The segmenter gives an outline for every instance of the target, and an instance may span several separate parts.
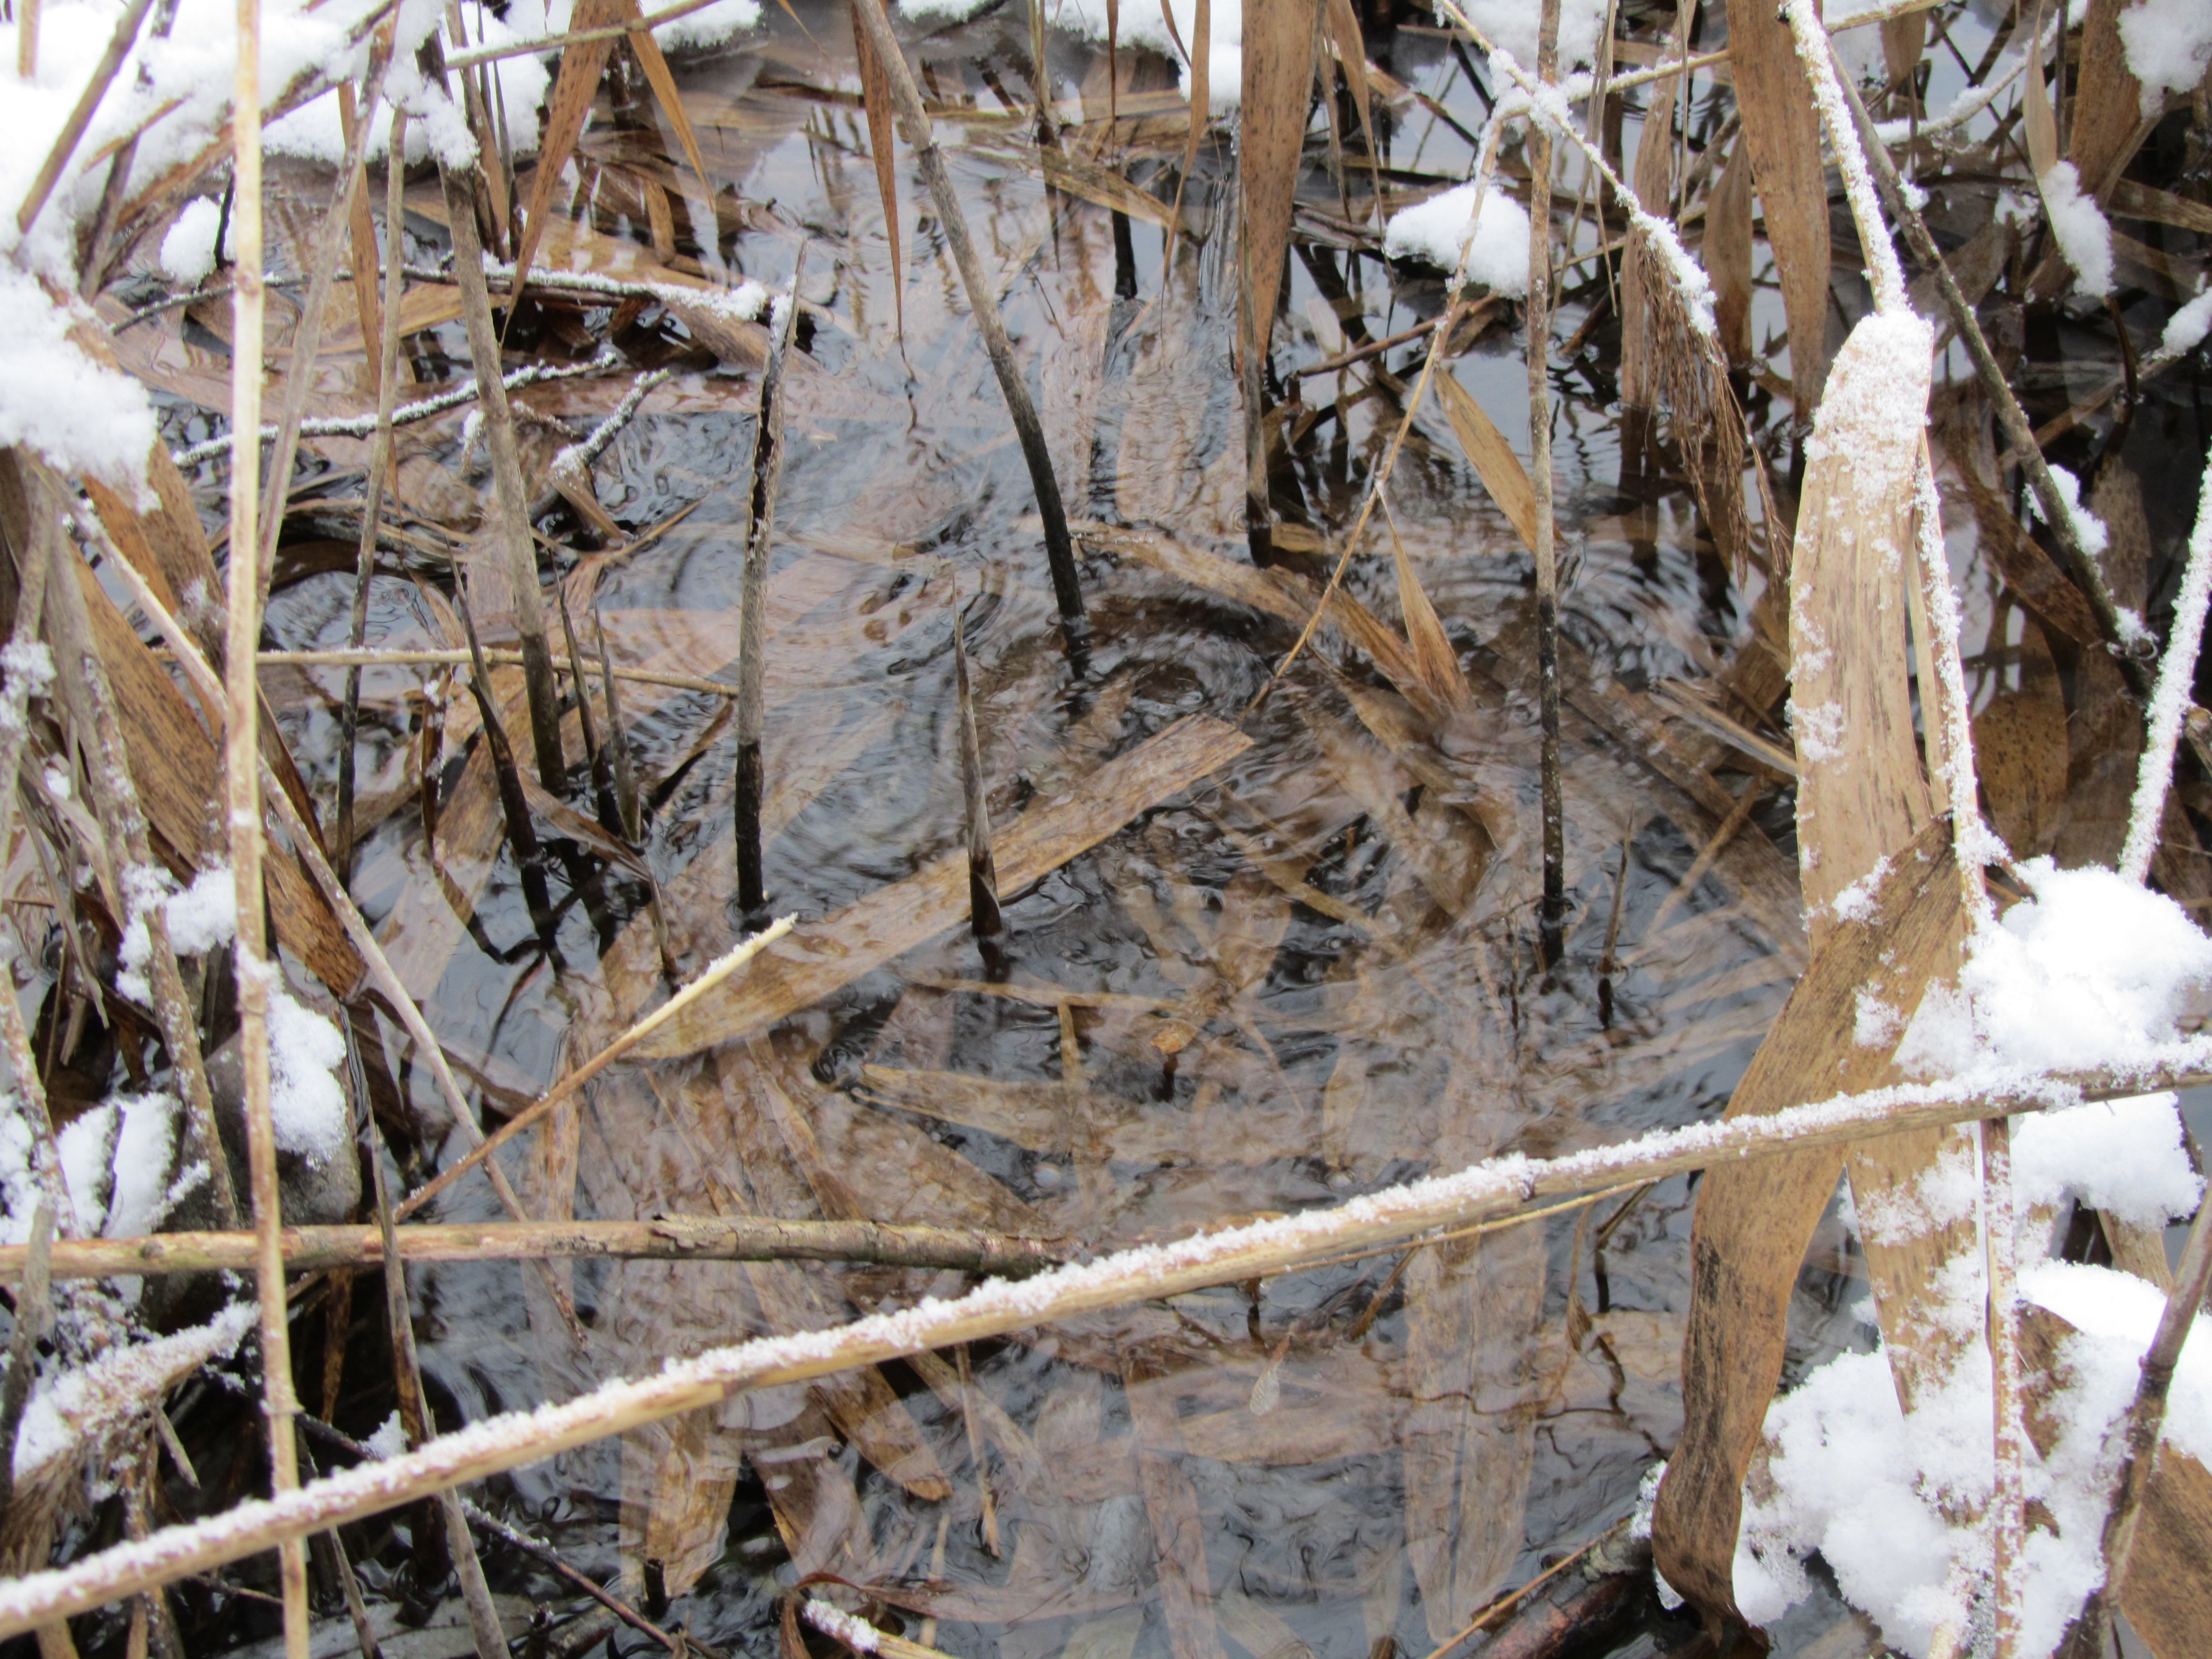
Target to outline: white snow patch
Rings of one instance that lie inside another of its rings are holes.
[[[2014,1125],[2012,1142],[2016,1208],[2055,1206],[2069,1196],[2142,1227],[2158,1227],[2193,1212],[2204,1188],[2185,1150],[2177,1097],[2170,1092],[2080,1106],[2022,1118]]]
[[[2059,161],[2038,180],[2053,232],[2068,262],[2076,272],[2075,293],[2100,297],[2112,290],[2114,267],[2111,226],[2094,198],[2082,191],[2078,171],[2071,161]]]
[[[409,1449],[399,1412],[396,1408],[376,1430],[362,1442],[363,1447],[374,1457],[380,1460],[401,1455]]]
[[[2046,856],[2018,866],[2032,893],[1977,939],[1960,980],[1963,998],[1932,995],[1923,1001],[1899,1049],[1899,1062],[1929,1074],[1958,1073],[1978,1064],[2058,1071],[2129,1062],[2171,1038],[2189,992],[2212,982],[2212,942],[2174,902],[2101,866],[2062,871]]]
[[[1208,104],[1214,113],[1236,108],[1241,99],[1243,35],[1241,0],[1213,0],[1209,10]],[[1120,6],[1116,40],[1121,45],[1141,45],[1182,63],[1180,86],[1187,95],[1190,87],[1188,68],[1171,40],[1158,3]],[[1103,43],[1107,40],[1106,0],[1059,0],[1048,9],[1048,22],[1084,40]],[[1195,0],[1164,0],[1173,10],[1176,31],[1187,45],[1194,36]]]
[[[218,261],[216,239],[219,229],[226,231],[220,203],[212,198],[200,197],[188,201],[162,239],[158,257],[161,271],[173,282],[188,288],[198,285],[214,270]]]
[[[83,1111],[58,1131],[56,1139],[62,1174],[79,1226],[90,1235],[102,1232],[107,1214],[111,1166],[120,1115],[116,1104],[104,1103]]]
[[[2082,505],[2080,480],[2070,470],[2055,464],[2049,466],[2051,476],[2063,501],[2070,524],[2081,547],[2093,557],[2100,557],[2109,547],[2109,532],[2102,521]],[[2031,489],[2027,497],[2030,512],[2039,522],[2044,517],[2039,496]],[[2142,627],[2138,617],[2135,626]]]
[[[137,1237],[153,1232],[167,1218],[171,1205],[170,1171],[175,1152],[179,1103],[168,1094],[155,1092],[143,1095],[116,1097],[113,1103],[122,1115],[112,1156],[113,1186],[105,1231],[110,1237]]]
[[[2212,9],[2201,0],[2139,0],[2120,10],[2117,21],[2129,68],[2142,85],[2141,109],[2146,118],[2159,113],[2164,94],[2185,94],[2203,80],[2212,60]]]
[[[1530,228],[1529,213],[1492,183],[1480,187],[1481,201],[1467,264],[1468,278],[1503,296],[1518,298],[1528,294]],[[1419,258],[1449,272],[1457,268],[1461,247],[1468,237],[1479,185],[1472,182],[1454,187],[1392,216],[1386,230],[1385,252],[1387,258]]]
[[[94,361],[68,338],[70,323],[100,329],[75,302],[52,299],[37,278],[0,264],[0,339],[7,343],[6,374],[0,376],[0,447],[25,444],[63,471],[87,472],[134,490],[143,485],[145,460],[157,433],[154,413],[145,391],[133,378]],[[49,16],[69,16],[76,8],[53,8]],[[0,175],[0,201],[10,199]],[[12,230],[13,213],[0,216]]]
[[[870,1654],[879,1652],[880,1633],[872,1626],[817,1597],[809,1597],[803,1607],[807,1621],[822,1632],[842,1643],[857,1653]]]
[[[143,1343],[117,1347],[89,1364],[68,1369],[38,1387],[24,1413],[15,1453],[17,1481],[34,1477],[46,1464],[77,1447],[94,1443],[107,1432],[158,1404],[161,1392],[198,1365],[232,1353],[258,1321],[257,1306],[249,1299],[232,1305],[207,1324]]]
[[[757,24],[762,10],[757,0],[715,0],[713,4],[654,28],[653,39],[665,49],[704,49],[717,46]]]
[[[2168,319],[2157,354],[2163,357],[2178,357],[2195,349],[2212,330],[2212,286],[2179,308]]]
[[[320,1164],[339,1152],[346,1144],[348,1125],[344,1095],[335,1072],[346,1060],[343,1037],[329,1020],[298,1003],[279,985],[270,986],[268,1023],[271,1079],[271,1115],[277,1146]]]

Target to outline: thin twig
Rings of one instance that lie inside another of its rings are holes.
[[[1531,119],[1527,149],[1533,179],[1526,306],[1527,371],[1530,411],[1531,478],[1535,511],[1536,622],[1540,736],[1541,878],[1540,936],[1545,969],[1554,967],[1562,955],[1565,913],[1563,802],[1559,745],[1561,710],[1558,643],[1559,584],[1551,450],[1551,403],[1548,372],[1551,322],[1551,214],[1553,146],[1550,127],[1541,119]],[[1540,14],[1538,79],[1547,85],[1555,76],[1560,0],[1543,0]]]
[[[407,1263],[601,1258],[643,1260],[814,1261],[937,1269],[1012,1276],[1057,1265],[1068,1253],[1055,1241],[1003,1236],[981,1230],[855,1222],[675,1216],[646,1220],[405,1224],[396,1236]],[[52,1250],[52,1275],[60,1280],[251,1269],[256,1235],[227,1231],[63,1241]],[[385,1257],[381,1234],[371,1224],[288,1227],[280,1234],[287,1272],[379,1267]],[[27,1246],[0,1246],[0,1285],[24,1276]]]
[[[2212,464],[2208,464],[2201,485],[2197,517],[2189,545],[2170,638],[2151,698],[2127,836],[2119,864],[2123,872],[2139,884],[2148,878],[2160,842],[2172,776],[2175,750],[2185,726],[2196,679],[2208,605],[2212,600]]]

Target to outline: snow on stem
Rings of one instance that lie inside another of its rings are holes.
[[[1995,1115],[1980,1123],[1987,1291],[1986,1334],[1992,1369],[1994,1480],[1989,1521],[1993,1546],[1994,1659],[2018,1659],[2021,1638],[2023,1589],[2019,1577],[2027,1529],[2023,1492],[2024,1434],[2021,1419],[2022,1376],[2019,1339],[2019,1304],[2010,1127],[2008,1119]]]
[[[2169,645],[2160,664],[2148,711],[2147,739],[2139,760],[2138,775],[2120,867],[2123,872],[2138,882],[2147,879],[2158,844],[2172,774],[2174,753],[2190,707],[2208,606],[2212,599],[2212,463],[2209,463],[2200,489],[2199,511],[2190,544]]]
[[[1546,1160],[1512,1154],[1322,1208],[1140,1247],[1018,1280],[991,1279],[965,1295],[871,1316],[836,1328],[757,1339],[668,1364],[648,1376],[611,1382],[562,1404],[488,1419],[396,1457],[91,1554],[70,1565],[0,1583],[0,1638],[323,1530],[744,1392],[990,1337],[1075,1316],[1295,1268],[1336,1252],[1389,1248],[1488,1218],[1510,1216],[1543,1199],[1881,1134],[2139,1094],[2212,1079],[2212,1037],[2146,1047],[2125,1064],[2071,1073],[1990,1066],[1938,1082],[1904,1084],[1758,1116],[1700,1123]]]

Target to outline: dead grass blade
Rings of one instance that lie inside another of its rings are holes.
[[[1800,420],[1810,420],[1825,384],[1832,241],[1819,121],[1806,89],[1791,30],[1768,0],[1727,0],[1729,50],[1744,136],[1780,278],[1787,319],[1794,400]]]
[[[1237,362],[1243,386],[1246,462],[1246,524],[1254,558],[1261,566],[1272,562],[1263,393],[1264,373],[1288,245],[1310,107],[1316,30],[1315,0],[1248,0],[1244,7],[1239,151]]]
[[[1386,523],[1390,534],[1400,604],[1416,673],[1437,707],[1463,712],[1473,708],[1473,694],[1453,646],[1407,556],[1386,495],[1383,499]]]
[[[1446,373],[1436,378],[1438,398],[1465,454],[1488,493],[1525,544],[1532,550],[1537,545],[1540,532],[1534,487],[1526,466],[1480,404],[1451,374]]]
[[[872,153],[889,246],[891,281],[898,337],[903,342],[903,293],[894,140],[895,130],[892,95],[888,75],[877,58],[867,31],[863,27],[855,9],[852,21],[854,46]]]
[[[1367,54],[1358,14],[1351,0],[1323,0],[1326,23],[1366,143],[1377,215],[1388,211],[1380,174],[1381,147],[1376,139],[1372,111],[1372,91],[1367,69]]]
[[[615,41],[611,33],[573,41],[563,48],[553,89],[546,105],[546,118],[525,223],[516,245],[515,274],[510,294],[510,321],[523,296],[534,254],[542,238],[556,189],[579,140]],[[572,27],[577,33],[619,27],[634,11],[634,0],[578,0],[572,16]]]
[[[1749,362],[1753,356],[1752,307],[1753,294],[1753,175],[1747,143],[1739,137],[1707,199],[1703,258],[1715,295],[1715,319],[1723,352],[1730,365]]]
[[[964,630],[964,617],[956,586],[952,603],[956,710],[969,872],[970,929],[988,953],[1005,929],[1000,905],[979,736],[975,716]]]
[[[635,1047],[639,1059],[668,1059],[757,1032],[958,922],[968,895],[965,848],[833,915],[795,930],[789,945],[768,951],[745,981],[702,996],[662,1023]],[[1040,802],[994,836],[994,859],[1001,892],[1018,892],[1117,830],[1136,813],[1180,792],[1249,749],[1251,739],[1211,718],[1189,717],[1099,769],[1067,797]]]
[[[1181,231],[1185,192],[1210,116],[1210,42],[1212,0],[1194,0],[1194,22],[1188,49],[1189,121],[1162,264],[1163,273],[1172,272],[1176,244]],[[1171,33],[1176,29],[1170,0],[1160,0],[1164,17]]]

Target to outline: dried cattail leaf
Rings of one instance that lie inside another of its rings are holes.
[[[1703,252],[1705,265],[1715,294],[1715,319],[1722,350],[1731,366],[1749,362],[1753,357],[1752,308],[1753,292],[1753,191],[1747,144],[1739,138],[1713,187],[1707,203]]]
[[[876,174],[888,242],[896,329],[903,342],[903,290],[894,145],[895,119],[890,85],[885,70],[875,57],[868,35],[855,15],[851,23],[872,161]]]
[[[1790,346],[1793,394],[1801,419],[1809,419],[1826,380],[1831,243],[1828,198],[1818,120],[1790,28],[1769,0],[1728,0],[1730,59],[1747,144],[1781,282]]]

